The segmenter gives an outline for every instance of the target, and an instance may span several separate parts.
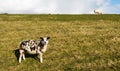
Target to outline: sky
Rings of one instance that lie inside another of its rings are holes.
[[[107,14],[120,14],[120,0],[0,0],[0,13],[18,14],[92,14],[95,9],[102,11],[102,13]]]

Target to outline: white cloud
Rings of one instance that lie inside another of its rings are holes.
[[[109,1],[111,0],[0,0],[0,12],[3,13],[7,12],[8,13],[68,13],[68,14],[72,13],[81,14],[86,13],[90,13],[95,9],[99,9],[103,10],[103,12],[107,13],[111,13],[111,10],[113,9],[114,9],[114,14],[115,13],[116,13],[115,11],[120,12],[116,10],[118,9],[115,9],[117,6],[120,10],[120,5],[115,6],[111,6],[109,5]],[[113,8],[111,9],[111,7]]]

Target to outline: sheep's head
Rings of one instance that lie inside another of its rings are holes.
[[[44,47],[44,46],[48,44],[48,39],[49,41],[50,37],[44,37],[46,38],[40,37],[41,41],[40,39],[40,46]]]

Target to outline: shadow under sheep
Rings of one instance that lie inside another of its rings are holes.
[[[37,58],[38,54],[29,54],[25,53],[25,58],[34,58],[35,60],[39,60],[39,59],[38,56]],[[19,49],[15,49],[17,50],[14,50],[14,54],[18,62],[20,54],[19,52]]]

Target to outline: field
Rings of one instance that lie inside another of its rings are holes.
[[[47,15],[17,15],[1,14],[0,17],[0,71],[120,71],[120,15],[70,15],[53,15],[49,14]],[[23,60],[21,64],[18,63],[17,58],[18,54],[17,51],[20,41],[21,41],[29,39],[38,39],[41,37],[46,37],[48,36],[52,38],[49,41],[48,48],[46,52],[43,56],[43,63],[41,63],[32,56],[28,56],[25,61],[24,62]]]

